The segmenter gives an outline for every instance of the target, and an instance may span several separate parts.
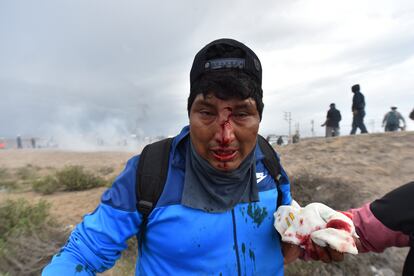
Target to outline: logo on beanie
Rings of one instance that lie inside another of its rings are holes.
[[[204,68],[207,69],[213,70],[222,69],[241,69],[245,68],[245,60],[240,58],[221,58],[223,59],[218,59],[210,60],[206,62]]]

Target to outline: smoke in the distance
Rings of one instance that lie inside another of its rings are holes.
[[[120,117],[112,117],[107,114],[102,114],[101,118],[91,118],[88,113],[86,108],[79,106],[74,107],[66,107],[60,110],[55,119],[55,123],[49,125],[45,128],[43,140],[43,146],[48,147],[56,147],[60,149],[83,151],[110,150],[117,150],[136,151],[140,149],[144,144],[148,143],[143,136],[139,126],[132,126],[128,125],[128,121]]]

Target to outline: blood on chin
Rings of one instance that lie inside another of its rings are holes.
[[[233,169],[230,165],[229,167],[229,162],[218,162],[215,167],[219,170],[224,171],[229,171]]]
[[[219,161],[215,160],[212,164],[216,169],[223,171],[233,171],[231,170],[237,169],[240,164],[236,164],[236,162],[232,161],[227,162]]]

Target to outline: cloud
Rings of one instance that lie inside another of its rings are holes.
[[[329,102],[335,102],[343,112],[343,134],[350,124],[351,116],[349,112],[351,97],[349,87],[356,82],[361,83],[367,98],[367,120],[380,120],[391,102],[400,106],[403,115],[411,110],[409,98],[414,82],[408,74],[413,71],[414,4],[407,0],[389,1],[355,1],[333,2],[328,0],[304,1],[224,1],[195,2],[187,0],[176,2],[154,1],[148,2],[125,0],[56,1],[48,0],[28,2],[6,0],[0,3],[0,115],[0,136],[30,135],[41,136],[56,128],[64,129],[65,117],[60,115],[69,108],[82,108],[82,115],[71,117],[73,132],[88,132],[87,125],[112,125],[120,134],[135,133],[138,129],[147,135],[173,135],[188,122],[186,104],[189,91],[189,72],[194,55],[204,44],[221,37],[232,37],[243,41],[259,55],[264,68],[263,81],[265,108],[261,129],[263,133],[287,133],[287,125],[283,118],[283,111],[292,111],[294,123],[299,123],[304,135],[310,135],[310,121],[323,122]],[[323,129],[318,129],[316,134],[323,134]]]

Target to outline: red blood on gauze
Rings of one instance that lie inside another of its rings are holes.
[[[274,214],[275,218],[274,226],[281,236],[283,241],[301,246],[310,255],[315,254],[312,242],[320,246],[329,246],[338,251],[354,254],[358,253],[353,237],[358,237],[356,233],[352,220],[346,215],[340,212],[336,211],[325,205],[320,203],[312,203],[302,208],[294,200],[291,206],[280,206]]]
[[[351,232],[351,225],[350,225],[346,222],[342,220],[338,219],[334,219],[332,220],[331,220],[327,223],[326,228],[331,228],[344,230],[348,232]]]

